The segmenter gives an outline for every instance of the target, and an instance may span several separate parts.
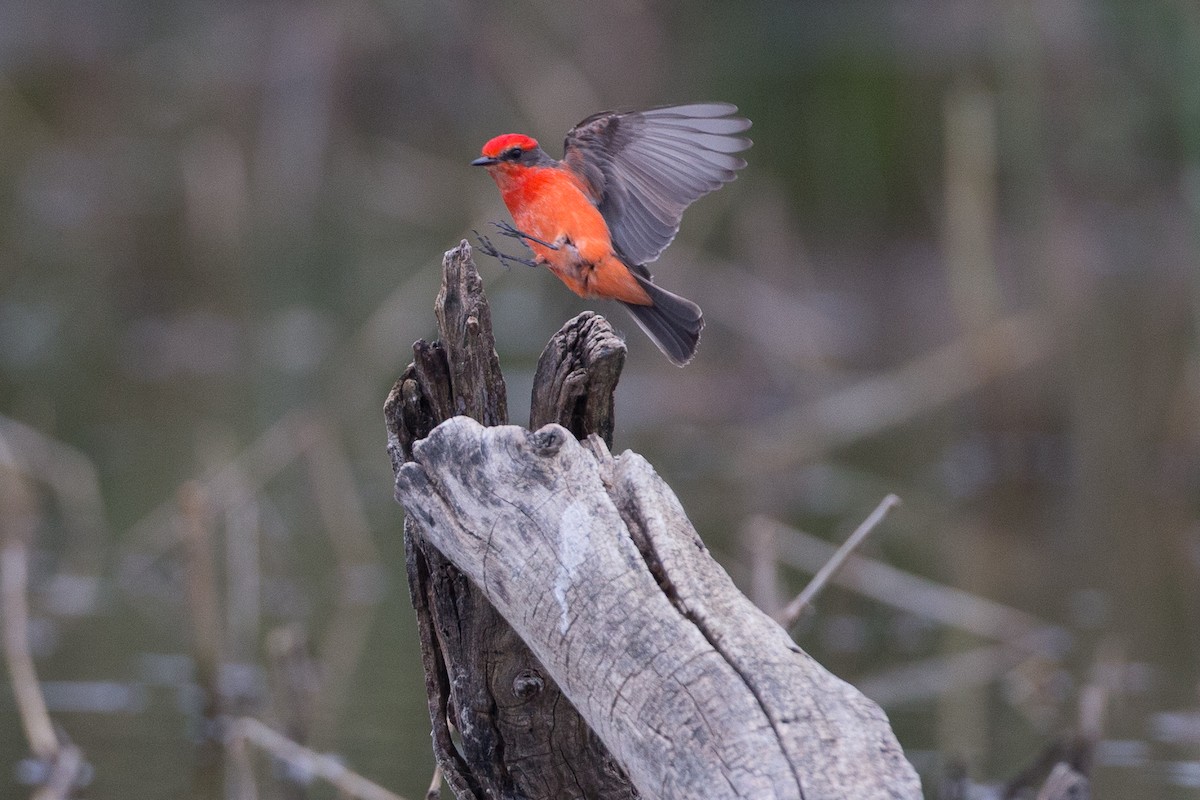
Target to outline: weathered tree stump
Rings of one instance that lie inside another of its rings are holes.
[[[879,707],[819,666],[740,593],[708,553],[669,488],[637,454],[610,455],[614,390],[625,350],[601,316],[580,314],[552,339],[537,367],[531,431],[505,424],[505,396],[480,283],[465,242],[446,256],[437,316],[444,344],[417,342],[414,362],[396,383],[385,407],[398,499],[403,505],[410,589],[419,624],[436,757],[457,798],[850,798],[919,798],[920,786]],[[461,748],[451,740],[450,724],[460,732]]]
[[[476,587],[428,541],[420,523],[410,514],[404,524],[409,593],[417,614],[436,759],[456,798],[632,798],[638,795],[610,755],[522,641]],[[487,302],[466,241],[445,256],[443,284],[435,306],[441,341],[414,344],[414,360],[394,386],[384,407],[394,472],[413,459],[413,445],[443,421],[462,414],[491,426],[507,421],[506,391],[496,355]],[[602,318],[588,313],[571,320],[551,341],[538,367],[533,417],[572,425],[577,435],[612,430],[612,396],[624,357],[625,347]],[[451,739],[451,724],[461,733],[461,752]]]

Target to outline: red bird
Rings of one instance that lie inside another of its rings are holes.
[[[497,184],[516,225],[506,232],[529,245],[536,258],[530,264],[544,265],[578,295],[620,301],[665,355],[680,367],[692,360],[704,322],[699,306],[654,284],[646,264],[655,261],[676,235],[684,209],[700,197],[733,180],[746,162],[734,154],[749,148],[752,142],[741,134],[751,127],[750,121],[734,115],[738,108],[726,103],[701,103],[622,113],[602,112],[583,120],[566,135],[562,161],[549,157],[534,138],[521,134],[504,134],[488,141],[472,165],[484,166]],[[485,239],[485,251],[500,256]]]

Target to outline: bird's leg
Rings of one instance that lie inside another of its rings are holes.
[[[517,263],[525,266],[532,267],[538,266],[536,262],[530,259],[526,259],[509,255],[501,252],[492,244],[489,238],[478,233],[478,231],[473,230],[477,238],[478,246],[480,252],[500,260],[502,264],[507,265],[507,262]]]
[[[510,224],[502,221],[503,222],[493,222],[503,235],[516,239],[519,241],[528,240],[542,245],[552,250],[558,250],[559,246],[543,240],[521,231]]]

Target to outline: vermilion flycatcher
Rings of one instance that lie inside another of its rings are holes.
[[[620,301],[665,355],[681,367],[693,358],[704,320],[699,306],[654,284],[646,264],[655,261],[676,235],[684,209],[700,197],[733,180],[746,162],[735,154],[752,145],[742,133],[750,128],[750,120],[735,116],[736,106],[723,103],[701,103],[622,113],[602,112],[582,121],[566,135],[563,160],[550,158],[533,138],[522,134],[505,134],[489,140],[472,164],[485,167],[497,184],[516,225],[506,233],[526,243],[536,256],[532,264],[544,264],[573,291],[585,298],[598,297]],[[499,254],[485,242],[491,255]]]

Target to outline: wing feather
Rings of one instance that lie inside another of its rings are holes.
[[[750,120],[736,116],[737,107],[726,103],[697,103],[624,113],[606,112],[587,118],[566,135],[563,162],[584,179],[613,236],[614,246],[629,263],[639,265],[654,261],[676,236],[683,212],[693,201],[733,180],[747,162],[736,154],[751,146],[751,139],[741,135],[750,128]]]

